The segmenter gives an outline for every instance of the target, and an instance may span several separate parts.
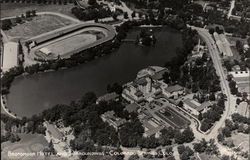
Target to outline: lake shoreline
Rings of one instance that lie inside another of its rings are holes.
[[[47,75],[44,77],[49,77],[53,74],[57,73],[63,75],[67,73],[67,74],[71,75],[70,71],[71,72],[82,72],[80,71],[82,68],[95,66],[97,64],[110,59],[110,57],[114,57],[121,56],[116,54],[124,54],[122,53],[116,53],[122,48],[124,51],[124,44],[125,46],[127,45],[131,46],[132,45],[130,44],[122,43],[120,47],[116,49],[110,54],[96,58],[95,58],[91,61],[86,62],[82,64],[80,64],[75,67],[65,68],[56,70],[57,72],[53,72],[54,70],[47,70],[43,72],[38,72],[39,74],[35,73],[36,74],[31,74],[23,76],[24,75],[18,76],[16,77],[13,83],[10,88],[10,95],[7,96],[10,103],[9,102],[10,107],[8,107],[12,110],[15,110],[13,106],[13,98],[11,97],[13,94],[13,85],[15,85],[23,80],[24,80],[24,76],[26,81],[32,79],[36,81],[40,79],[42,77],[36,75]],[[178,34],[180,35],[179,40],[181,36],[181,35],[179,31],[173,28],[167,26],[167,27],[164,26],[159,29],[159,32],[166,32],[166,33],[171,35],[171,34],[175,35],[174,37],[173,35],[174,39],[177,33]],[[149,50],[151,53],[153,49],[154,51],[154,47],[135,47],[137,51],[144,52],[143,50]],[[44,105],[45,106],[50,106],[50,107],[46,107],[44,108],[49,108],[55,106],[49,102],[46,103],[46,99]],[[168,61],[172,58],[168,58],[161,63],[156,63],[156,65],[162,65],[166,62],[164,61]],[[129,31],[130,32],[135,32],[141,29],[136,27]],[[101,90],[105,90],[105,84],[104,86],[100,86],[99,92]],[[145,53],[139,53],[143,56],[148,56],[143,54],[147,54]],[[57,103],[61,103],[62,100],[59,97],[59,102]],[[73,99],[79,99],[73,96],[71,96],[75,98],[70,98]],[[112,83],[115,81],[110,81],[107,83]],[[56,85],[55,81],[51,82]],[[57,89],[60,90],[64,88],[64,87]],[[175,51],[175,48],[171,49]],[[39,73],[47,73],[45,74],[41,74]],[[96,82],[93,82],[92,86]],[[83,87],[79,87],[81,91],[81,89]],[[83,94],[85,92],[81,92],[83,96]],[[25,90],[29,88],[28,86]],[[135,46],[134,43],[132,46]],[[67,104],[70,102],[69,100]],[[138,61],[140,61],[139,58]],[[131,80],[131,78],[128,79]],[[100,92],[103,93],[103,92],[104,91]],[[14,95],[16,95],[15,92]],[[21,99],[17,100],[20,101],[20,100]],[[17,104],[19,104],[18,101]],[[162,45],[164,44],[159,44]]]

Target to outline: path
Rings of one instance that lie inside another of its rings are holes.
[[[1,28],[1,32],[3,43],[5,43],[9,42],[9,38],[8,37],[2,29]]]
[[[11,117],[17,119],[15,118],[19,118],[16,116],[12,113],[8,111],[7,106],[7,105],[3,103],[3,95],[1,95],[1,105],[4,112]]]
[[[227,79],[222,66],[219,52],[215,43],[208,31],[202,28],[195,27],[191,27],[195,29],[196,29],[201,37],[203,38],[207,45],[212,59],[217,73],[220,78],[222,93],[224,93],[227,97],[227,101],[225,101],[225,110],[221,118],[214,126],[210,133],[206,135],[206,139],[209,139],[214,138],[217,140],[216,138],[218,134],[218,130],[224,126],[224,123],[225,121],[230,115],[234,110],[235,106],[235,100],[234,96],[231,95],[230,90]]]
[[[228,20],[232,15],[232,12],[235,6],[235,0],[232,0],[231,3],[229,11],[227,16]]]

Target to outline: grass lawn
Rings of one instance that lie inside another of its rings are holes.
[[[76,17],[71,13],[71,9],[76,5],[72,4],[63,5],[55,4],[57,5],[51,4],[35,4],[29,3],[31,4],[26,3],[22,4],[23,3],[1,3],[1,13],[0,11],[1,18],[6,17],[14,16],[19,15],[20,15],[28,10],[35,10],[38,12],[49,11],[62,13],[68,15],[72,17]]]
[[[5,128],[5,124],[2,120],[1,123],[1,135],[5,135],[6,131]]]
[[[216,156],[212,155],[208,155],[204,153],[200,153],[202,154],[199,154],[200,159],[203,160],[221,160]],[[197,160],[199,160],[199,159],[195,153],[195,157],[197,157]]]
[[[8,151],[14,152],[18,152],[31,153],[36,152],[43,151],[44,148],[48,146],[48,142],[46,140],[43,135],[37,134],[19,134],[19,137],[22,139],[18,142],[12,143],[8,141],[1,144],[2,151],[1,155],[4,160],[11,159],[11,157],[9,157],[8,156]],[[28,157],[17,157],[20,159],[35,159],[33,158],[35,157],[30,156]],[[14,157],[12,157],[12,158],[16,158]],[[35,158],[36,159],[38,159],[39,158]],[[45,157],[40,157],[43,158]]]
[[[21,156],[15,157],[8,157],[8,151],[15,152],[30,153],[43,151],[44,147],[48,147],[49,144],[48,143],[42,134],[19,134],[19,137],[22,139],[18,142],[12,143],[8,141],[8,142],[1,143],[1,160],[14,160],[12,159],[21,160],[67,160],[67,158],[66,158],[55,156],[54,155],[49,157],[41,156],[35,156],[37,157],[32,156],[20,157]]]
[[[242,152],[243,151],[249,151],[249,136],[248,134],[238,133],[236,134],[232,134],[232,137],[229,139],[232,139],[235,146],[236,147],[238,147],[239,146]]]
[[[53,30],[75,23],[70,20],[58,16],[52,15],[40,15],[33,17],[34,18],[30,21],[26,21],[25,23],[16,25],[9,30],[4,31],[6,34],[10,39],[14,39],[18,38],[27,39]]]
[[[241,57],[239,53],[236,48],[237,47],[232,46],[234,47],[231,47],[231,49],[233,54],[232,61],[234,59],[240,61],[241,61]]]

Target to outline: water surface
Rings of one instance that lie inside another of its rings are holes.
[[[85,92],[92,91],[94,92],[99,96],[105,93],[107,85],[116,82],[121,84],[132,80],[135,78],[138,71],[150,65],[154,65],[163,66],[165,62],[170,61],[173,56],[175,56],[176,47],[181,47],[181,34],[173,29],[167,28],[159,28],[154,30],[157,40],[155,47],[145,47],[137,46],[132,43],[125,42],[125,43],[121,45],[119,49],[113,53],[109,55],[76,67],[65,70],[61,70],[56,72],[51,72],[19,77],[14,80],[10,89],[10,93],[8,96],[8,105],[11,111],[15,113],[19,116],[25,116],[29,117],[57,104],[68,104],[73,100],[80,99]],[[134,29],[128,33],[128,39],[135,38],[139,31],[138,29]]]

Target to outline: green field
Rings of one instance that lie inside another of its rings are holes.
[[[233,136],[228,139],[232,139],[235,146],[235,147],[239,147],[241,150],[242,151],[249,151],[249,136],[248,134],[238,133],[237,134],[233,134],[231,135]]]
[[[37,134],[19,134],[19,137],[22,139],[18,142],[12,143],[8,141],[1,144],[2,151],[1,156],[2,154],[2,159],[6,160],[11,159],[16,159],[17,157],[8,157],[8,152],[13,152],[32,153],[36,152],[43,151],[44,148],[48,146],[48,144],[43,135]],[[19,160],[20,159],[39,159],[36,157],[29,156],[27,157],[18,157]]]
[[[9,30],[4,31],[9,38],[10,39],[19,39],[19,38],[23,39],[27,39],[53,30],[75,23],[70,20],[58,16],[52,15],[39,15],[34,17],[33,17],[31,21],[26,21],[25,23],[14,26]]]
[[[65,14],[69,16],[74,17],[74,16],[71,12],[71,8],[75,7],[74,6],[74,4],[61,5],[55,4],[57,5],[51,4],[33,4],[23,3],[25,4],[19,3],[1,3],[1,18],[6,17],[14,16],[23,14],[24,13],[29,10],[35,10],[38,12],[42,12],[46,11],[57,12]]]

